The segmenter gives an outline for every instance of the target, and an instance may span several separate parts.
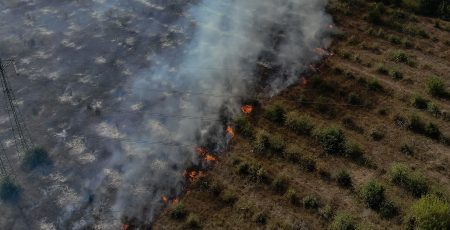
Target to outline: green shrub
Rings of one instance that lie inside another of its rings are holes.
[[[405,143],[401,145],[400,150],[403,154],[409,155],[413,155],[414,152],[412,147],[409,145]]]
[[[290,145],[285,151],[285,158],[289,161],[293,163],[298,163],[301,161],[302,157],[302,149],[297,146],[293,145]]]
[[[364,134],[364,129],[360,126],[350,117],[347,117],[343,119],[342,122],[345,128],[355,131],[362,134],[363,132]]]
[[[427,91],[433,96],[437,97],[441,97],[446,95],[446,89],[443,80],[440,78],[435,76],[431,76],[433,77],[428,78],[426,84]]]
[[[411,130],[417,133],[424,133],[425,128],[425,124],[420,117],[416,114],[412,114],[410,118],[409,127]]]
[[[343,170],[342,170],[338,173],[337,178],[337,182],[339,186],[347,188],[350,187],[352,187],[352,181],[351,177],[347,171]]]
[[[228,205],[232,205],[238,200],[237,196],[230,191],[227,191],[223,193],[221,199],[224,203]]]
[[[196,214],[190,213],[187,218],[185,224],[187,228],[195,229],[200,228],[200,220],[198,216]]]
[[[431,122],[425,127],[425,135],[433,139],[439,139],[441,136],[441,132],[438,126],[435,124]]]
[[[277,176],[273,181],[271,186],[273,191],[278,192],[276,193],[281,193],[281,194],[285,192],[289,183],[287,178],[283,176]]]
[[[314,127],[314,125],[309,116],[305,115],[300,115],[299,113],[295,112],[291,112],[287,114],[285,124],[288,128],[296,133],[306,135],[310,135],[310,134]]]
[[[298,205],[300,200],[299,196],[297,194],[296,190],[291,188],[290,190],[289,188],[285,194],[286,199],[292,204],[294,205]]]
[[[265,115],[266,119],[267,119],[273,122],[279,123],[283,123],[285,120],[285,115],[286,113],[283,107],[279,104],[275,104],[270,106],[266,109]]]
[[[402,43],[401,43],[403,48],[408,49],[414,48],[414,44],[406,38],[405,37],[402,41]]]
[[[215,197],[219,197],[221,194],[223,190],[223,186],[221,184],[217,183],[213,183],[210,187],[210,190],[213,196]]]
[[[21,189],[19,185],[12,179],[8,177],[5,177],[0,180],[0,198],[2,201],[6,201],[13,202],[17,201],[20,195],[21,191]]]
[[[179,204],[174,204],[171,208],[171,210],[170,215],[172,219],[182,219],[186,217],[187,213],[187,212],[183,204],[181,203],[177,203]]]
[[[368,207],[375,210],[379,210],[381,204],[385,201],[384,188],[382,185],[375,181],[371,181],[363,185],[363,186],[360,191],[360,195],[363,201],[366,205]]]
[[[398,70],[394,70],[396,69],[392,70],[391,69],[390,73],[389,73],[393,80],[402,80],[404,76],[403,77],[403,73]]]
[[[346,143],[345,148],[345,152],[346,156],[352,159],[357,160],[361,159],[363,156],[363,151],[360,145],[357,143],[350,141]]]
[[[309,195],[305,197],[304,197],[302,201],[303,202],[303,206],[307,209],[315,209],[319,207],[319,203],[316,197],[312,196],[313,195]]]
[[[389,35],[388,39],[391,43],[396,45],[401,44],[401,39],[397,36],[393,35]]]
[[[385,68],[385,66],[380,64],[380,65],[377,66],[376,71],[378,74],[384,75],[388,75],[389,72],[388,69]]]
[[[334,211],[331,205],[328,204],[323,207],[319,209],[319,212],[320,216],[327,220],[331,220],[332,219],[334,215]]]
[[[398,213],[398,209],[393,202],[385,200],[381,205],[379,210],[379,214],[384,218],[388,219],[393,217],[397,215]]]
[[[424,98],[419,95],[414,95],[411,100],[412,105],[417,108],[420,109],[426,109],[428,105],[428,100]]]
[[[24,167],[31,170],[37,168],[37,167],[50,164],[50,159],[48,155],[48,153],[45,149],[41,147],[37,147],[25,152],[22,163]]]
[[[346,138],[342,129],[335,127],[329,127],[319,131],[316,135],[316,136],[323,148],[326,153],[331,154],[339,154],[344,152],[345,150]]]
[[[404,164],[398,163],[391,166],[389,173],[389,177],[392,182],[404,188],[410,192],[416,197],[419,197],[426,194],[428,191],[428,186],[425,178],[421,174],[414,172],[407,166]]]
[[[254,130],[253,127],[246,117],[242,116],[240,116],[234,120],[235,128],[237,132],[238,133],[245,137],[249,138],[253,138],[254,134]]]
[[[382,20],[381,15],[383,11],[384,7],[385,6],[381,3],[377,3],[369,12],[367,19],[370,23],[375,24],[382,24],[383,21]]]
[[[362,101],[361,97],[357,94],[352,92],[352,93],[349,94],[348,99],[349,100],[347,100],[349,104],[354,105],[362,105],[363,102]]]
[[[372,91],[382,91],[384,90],[382,85],[376,80],[371,80],[368,84],[368,86],[367,84],[369,90]]]
[[[406,64],[412,66],[416,65],[415,64],[410,58],[407,54],[402,51],[398,50],[391,54],[392,55],[392,59],[394,62]]]
[[[436,117],[441,115],[441,111],[439,107],[435,104],[433,102],[429,102],[427,105],[427,111],[433,115],[436,116]]]
[[[383,139],[385,135],[383,132],[376,130],[374,130],[370,135],[374,141],[379,141]]]
[[[312,172],[316,170],[316,161],[314,157],[310,156],[305,156],[301,159],[300,164],[302,167],[304,169],[309,172]]]
[[[335,90],[335,86],[334,86],[319,76],[316,75],[311,78],[310,85],[312,88],[317,90],[319,95],[327,95],[333,93]]]
[[[263,131],[259,131],[257,134],[253,143],[253,150],[257,153],[264,153],[269,149],[270,145],[269,140],[270,136],[267,132]]]
[[[267,223],[267,219],[268,217],[267,213],[264,212],[260,212],[256,214],[255,217],[255,222],[259,224],[263,224],[263,225]]]
[[[423,197],[419,200],[412,206],[412,210],[410,219],[412,224],[414,228],[419,229],[450,229],[450,208],[449,204],[441,200],[437,197],[433,195],[428,195]]]
[[[330,227],[331,230],[355,230],[360,229],[356,220],[350,215],[344,212],[340,212],[338,213],[337,213]]]
[[[282,155],[284,151],[285,147],[285,143],[283,138],[279,135],[270,135],[269,138],[268,143],[269,141],[269,146],[268,146],[271,152],[276,153],[274,154]]]

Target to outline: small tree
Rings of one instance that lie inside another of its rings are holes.
[[[182,219],[186,217],[187,213],[187,212],[183,204],[181,203],[177,203],[179,204],[174,204],[171,209],[171,213],[170,214],[171,218],[176,219]]]
[[[317,138],[321,144],[325,152],[329,154],[339,154],[344,152],[345,150],[346,138],[342,129],[334,127],[330,127],[322,130],[317,133]]]
[[[265,113],[265,117],[269,120],[278,123],[284,123],[285,119],[285,115],[286,113],[284,109],[281,105],[277,104],[271,106],[269,106],[266,111]]]
[[[351,177],[347,171],[343,170],[339,172],[337,176],[337,181],[338,185],[342,186],[347,188],[352,186],[352,181]]]
[[[301,115],[296,112],[291,112],[287,114],[285,124],[289,129],[298,134],[306,135],[310,134],[314,127],[310,117],[305,115]]]
[[[439,97],[444,96],[446,93],[446,89],[444,83],[442,79],[436,76],[433,76],[427,79],[426,86],[427,90],[432,96]]]
[[[377,182],[375,181],[370,181],[363,186],[360,191],[360,195],[367,207],[378,211],[381,205],[385,200],[385,196],[384,192],[385,190],[383,186]]]
[[[352,216],[344,212],[339,212],[341,213],[337,213],[330,227],[331,230],[355,230],[359,229],[358,223],[356,221]]]
[[[450,208],[449,204],[443,201],[437,197],[433,195],[428,195],[423,197],[415,203],[412,207],[412,211],[410,219],[412,225],[419,229],[450,229]]]

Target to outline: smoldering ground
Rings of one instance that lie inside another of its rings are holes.
[[[2,0],[0,4],[0,57],[16,58],[19,75],[11,80],[21,109],[35,143],[46,147],[50,152],[53,163],[50,169],[29,172],[20,170],[20,160],[13,152],[6,114],[2,114],[2,140],[7,146],[16,169],[17,178],[23,189],[19,205],[2,205],[1,227],[15,229],[25,229],[24,217],[29,219],[29,225],[38,229],[82,229],[88,226],[100,229],[113,229],[120,225],[120,217],[131,216],[150,224],[164,205],[160,196],[179,197],[184,185],[183,171],[188,166],[199,163],[193,147],[209,143],[210,151],[221,152],[226,144],[224,127],[232,117],[238,115],[242,100],[256,95],[271,96],[298,80],[309,64],[321,58],[313,52],[315,47],[327,47],[326,30],[331,21],[325,12],[326,0],[260,0],[232,1],[95,0],[61,1],[51,0]],[[261,68],[270,73],[261,75]]]

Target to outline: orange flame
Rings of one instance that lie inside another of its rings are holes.
[[[229,134],[231,138],[234,138],[235,134],[233,128],[230,126],[228,126],[226,130],[228,134]]]
[[[205,160],[208,162],[213,162],[217,160],[215,157],[209,154],[208,154],[205,156]]]
[[[245,114],[251,114],[253,110],[253,106],[249,105],[245,105],[241,107],[241,111]]]
[[[304,86],[308,85],[309,82],[307,78],[303,76],[301,76],[300,79],[300,84]]]
[[[174,200],[173,198],[172,204],[177,204],[179,201],[178,197],[177,199],[176,197]]]
[[[162,196],[161,198],[165,204],[168,204],[169,200],[166,196]]]
[[[129,229],[129,225],[127,224],[122,224],[121,228],[119,229],[124,230],[128,230]]]
[[[217,160],[217,158],[210,154],[209,154],[208,150],[202,147],[197,147],[196,150],[197,153],[204,161],[209,162],[216,162]]]
[[[189,182],[194,183],[200,179],[201,178],[206,176],[206,173],[204,171],[200,171],[198,172],[194,170],[193,170],[189,172],[187,171],[186,170],[184,174],[185,176],[189,181]]]

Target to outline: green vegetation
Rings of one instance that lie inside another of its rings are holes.
[[[266,109],[265,114],[266,119],[267,119],[273,122],[280,123],[284,123],[285,119],[285,115],[286,113],[283,107],[279,104],[275,104],[270,106]]]
[[[352,180],[350,175],[347,171],[343,170],[341,170],[338,174],[336,179],[339,186],[347,188],[352,187]]]
[[[436,76],[431,76],[433,77],[428,78],[426,84],[427,91],[433,96],[437,97],[441,97],[446,96],[447,92],[444,83],[442,79]]]
[[[394,62],[406,64],[412,67],[416,66],[415,65],[415,64],[407,54],[400,50],[397,50],[391,54],[391,58]]]
[[[357,94],[352,92],[352,93],[349,94],[348,99],[349,100],[347,100],[349,104],[354,105],[362,105],[363,103],[363,101],[361,97]]]
[[[395,184],[400,186],[412,193],[416,197],[420,197],[428,192],[428,186],[425,178],[420,174],[411,170],[406,164],[397,163],[390,167],[389,175],[391,182],[395,183]]]
[[[305,197],[304,197],[302,201],[303,202],[303,206],[307,209],[317,209],[319,207],[319,203],[316,197],[312,196],[313,195],[309,195]]]
[[[234,205],[234,204],[238,199],[236,195],[230,191],[225,191],[222,195],[221,199],[225,204],[230,205]]]
[[[292,204],[295,205],[299,205],[300,198],[299,197],[297,194],[296,190],[291,188],[290,190],[289,188],[285,194],[286,199]]]
[[[310,135],[314,127],[314,125],[310,117],[306,115],[300,115],[299,113],[295,112],[291,112],[286,115],[286,119],[285,124],[289,129],[298,134],[306,135]]]
[[[417,114],[412,114],[410,118],[409,126],[410,130],[411,130],[416,133],[425,135],[426,136],[437,140],[441,138],[442,134],[438,126],[430,121],[427,125]]]
[[[414,95],[411,100],[412,105],[415,107],[419,109],[426,109],[428,106],[429,101],[421,96],[419,95]]]
[[[375,181],[371,181],[363,185],[363,186],[360,190],[360,195],[363,201],[366,205],[368,207],[375,210],[380,210],[378,209],[382,206],[381,205],[385,200],[385,196],[384,192],[385,190],[383,186],[377,182]]]
[[[239,117],[234,120],[234,121],[236,132],[243,136],[243,137],[252,138],[254,137],[254,131],[253,127],[246,117],[242,116]]]
[[[183,204],[181,203],[177,203],[179,204],[175,204],[171,207],[170,214],[171,218],[174,219],[184,219],[186,217],[187,213],[187,212]]]
[[[329,127],[318,131],[315,135],[318,140],[322,146],[325,152],[329,154],[340,154],[344,152],[345,150],[346,138],[342,129],[335,127]]]
[[[393,217],[397,215],[398,213],[398,209],[393,202],[386,200],[381,204],[379,211],[378,211],[381,217],[388,219]]]
[[[444,201],[433,195],[428,195],[423,197],[415,203],[412,207],[412,211],[410,215],[409,225],[413,228],[420,229],[450,229],[450,208],[449,204]]]
[[[330,227],[331,230],[355,230],[360,229],[356,220],[350,215],[344,212],[340,212],[338,213],[337,213]]]
[[[196,214],[190,213],[187,218],[185,223],[186,227],[192,229],[196,229],[200,228],[200,220],[198,216]]]
[[[254,220],[255,218],[255,222],[259,224],[263,224],[263,225],[267,223],[268,216],[267,213],[263,212],[260,212],[256,214]]]
[[[289,184],[289,182],[287,178],[283,176],[277,176],[273,181],[271,186],[273,191],[280,194],[286,193],[285,192]]]

